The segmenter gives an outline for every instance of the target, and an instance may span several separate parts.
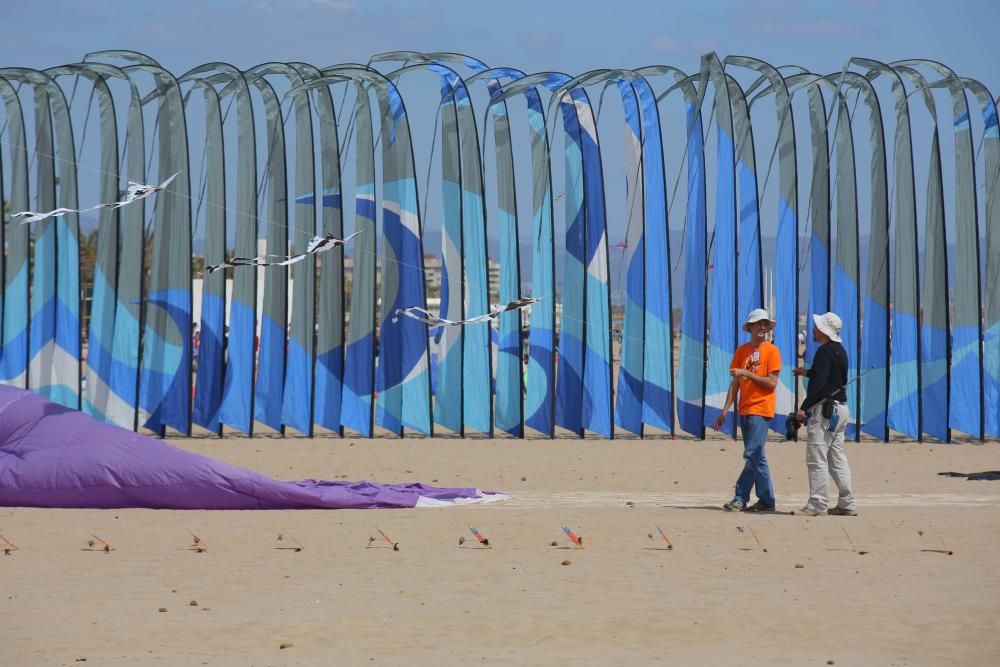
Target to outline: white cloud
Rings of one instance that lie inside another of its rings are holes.
[[[292,12],[327,11],[343,15],[359,13],[359,7],[356,3],[349,0],[283,0],[279,4],[272,0],[256,0],[253,7],[260,12],[273,13],[276,8]]]
[[[827,19],[795,19],[783,20],[779,19],[758,21],[750,25],[748,29],[761,36],[783,38],[840,39],[856,36],[864,32],[863,27],[847,21]]]
[[[352,13],[357,12],[359,8],[355,3],[348,0],[311,0],[314,4],[334,11],[338,13]]]
[[[652,40],[651,45],[655,50],[662,51],[673,52],[679,50],[680,43],[675,38],[662,36],[661,37],[657,37]]]
[[[659,36],[652,39],[650,43],[651,48],[656,51],[669,53],[688,54],[700,54],[715,50],[716,46],[714,41],[706,39],[682,40],[667,36]]]

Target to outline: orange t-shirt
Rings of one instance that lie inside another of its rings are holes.
[[[772,343],[764,341],[756,351],[749,343],[742,344],[735,352],[730,368],[742,368],[762,377],[781,371],[781,358],[779,349]],[[738,410],[741,416],[756,415],[770,419],[774,417],[775,409],[776,389],[766,389],[750,379],[740,377]]]

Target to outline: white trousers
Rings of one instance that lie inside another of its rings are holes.
[[[838,508],[852,510],[856,509],[851,484],[851,472],[844,448],[844,436],[849,414],[847,405],[838,403],[839,422],[832,433],[826,429],[828,421],[822,417],[822,402],[809,410],[807,424],[808,439],[806,449],[806,460],[809,478],[810,496],[807,506],[823,512],[827,511],[828,489],[828,477],[832,476],[839,490]]]

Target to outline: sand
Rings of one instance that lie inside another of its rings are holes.
[[[174,444],[285,479],[332,478],[414,481],[500,490],[514,496],[502,504],[415,510],[202,512],[198,511],[0,509],[0,532],[21,548],[0,560],[0,662],[4,665],[202,665],[517,664],[634,665],[638,664],[939,665],[995,665],[1000,651],[1000,508],[1000,483],[939,477],[937,472],[1000,469],[1000,445],[848,444],[861,516],[808,518],[783,514],[752,515],[721,512],[742,464],[742,444],[727,440],[461,440],[259,439],[175,439]],[[798,509],[808,496],[803,444],[774,442],[768,446],[780,510]],[[378,526],[401,545],[397,552],[380,540],[365,548]],[[585,549],[572,548],[561,529],[563,521],[584,539]],[[113,544],[113,553],[88,550],[90,533]],[[472,522],[495,546],[481,549],[467,528]],[[206,552],[188,550],[192,532],[203,538]],[[669,552],[655,530],[662,527],[675,547]],[[921,551],[946,548],[954,555]]]

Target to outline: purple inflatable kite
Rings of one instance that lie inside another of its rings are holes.
[[[70,508],[237,509],[287,509],[404,508],[502,500],[508,496],[466,488],[440,488],[417,484],[384,485],[368,482],[301,481],[284,483],[258,473],[179,449],[162,441],[96,421],[87,415],[50,402],[31,392],[0,384],[0,506]]]

